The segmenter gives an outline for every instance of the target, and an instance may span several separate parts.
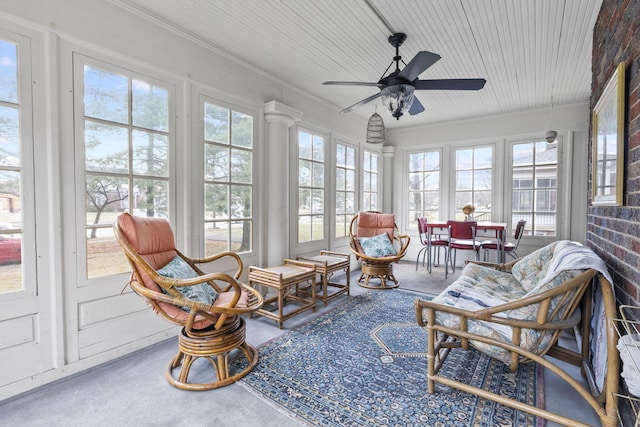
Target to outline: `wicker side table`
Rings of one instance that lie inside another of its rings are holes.
[[[283,265],[264,268],[250,266],[248,280],[250,286],[254,287],[262,285],[275,290],[277,295],[269,298],[265,297],[263,307],[250,315],[257,314],[276,320],[280,329],[283,327],[284,321],[310,308],[314,313],[316,309],[316,273],[314,265],[293,260],[285,259]],[[287,302],[298,303],[298,307],[285,313],[284,308]],[[311,284],[305,289],[310,289],[310,295],[299,286],[305,283]]]
[[[296,259],[315,265],[316,272],[321,276],[322,293],[319,298],[327,305],[328,300],[343,294],[350,295],[350,254],[322,250],[319,255],[308,257],[299,257]],[[333,274],[340,271],[344,271],[346,276],[346,284],[342,283],[331,282],[331,278]],[[335,291],[329,293],[329,287],[335,288]]]

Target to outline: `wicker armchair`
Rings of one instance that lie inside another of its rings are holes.
[[[604,276],[600,267],[569,270],[564,270],[555,276],[547,273],[538,283],[529,283],[531,289],[523,293],[517,282],[524,277],[522,268],[513,271],[516,261],[507,264],[493,264],[481,262],[469,262],[459,278],[432,301],[415,300],[417,323],[427,329],[427,381],[429,393],[435,393],[435,382],[440,383],[564,425],[586,426],[580,422],[474,386],[442,376],[439,372],[452,348],[468,349],[472,347],[509,365],[515,371],[521,363],[538,363],[568,383],[597,413],[603,426],[617,426],[617,401],[619,364],[616,347],[617,336],[609,319],[615,316],[615,297],[611,283]],[[550,357],[581,367],[588,380],[588,388],[551,361]],[[574,329],[578,341],[577,352],[558,344],[560,333]],[[567,251],[556,258],[559,269],[566,269]],[[543,264],[531,262],[531,271],[548,268]],[[467,291],[474,294],[477,300],[473,302],[464,296]],[[589,255],[587,250],[581,250],[574,259],[584,254]],[[582,264],[589,265],[590,259]]]
[[[352,218],[350,226],[349,243],[350,250],[354,253],[357,259],[362,260],[361,275],[357,282],[362,287],[374,289],[390,289],[398,286],[398,281],[393,274],[392,264],[397,262],[404,257],[410,242],[410,236],[400,234],[393,214],[385,214],[375,211],[363,211]],[[392,255],[380,256],[372,256],[365,253],[361,239],[380,237],[385,232],[390,243],[393,247]],[[368,284],[372,278],[377,278],[381,282],[378,286]]]
[[[203,259],[190,259],[176,249],[170,224],[166,219],[135,217],[125,212],[116,218],[113,228],[117,240],[124,252],[132,268],[130,285],[134,292],[141,296],[157,314],[174,324],[182,326],[179,336],[179,350],[168,366],[165,375],[169,383],[180,389],[193,390],[208,390],[231,384],[249,373],[258,364],[258,351],[245,341],[245,321],[240,315],[256,311],[263,305],[263,298],[257,291],[237,281],[243,270],[242,258],[232,252],[225,252]],[[200,357],[207,358],[214,369],[216,380],[206,383],[189,383],[189,372],[193,362]],[[238,267],[233,277],[224,273],[204,273],[196,265],[211,262],[228,257]],[[249,365],[236,372],[230,372],[229,359],[232,352],[247,359]],[[208,293],[211,289],[215,290],[216,297],[213,303],[199,301],[189,296],[195,291]],[[181,268],[187,267],[191,278],[180,278],[180,274],[163,274],[174,262]],[[176,379],[172,371],[180,366],[180,371]]]

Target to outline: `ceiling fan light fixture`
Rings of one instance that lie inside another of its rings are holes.
[[[411,108],[414,98],[414,86],[407,84],[398,84],[385,87],[381,90],[382,105],[386,111],[398,120],[401,116]]]

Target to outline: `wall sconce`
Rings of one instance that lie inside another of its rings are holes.
[[[381,91],[382,104],[386,111],[387,111],[398,120],[403,114],[409,110],[413,103],[414,97],[414,86],[407,84],[398,84],[384,87]]]
[[[547,142],[548,143],[552,143],[556,140],[557,136],[557,131],[553,130],[552,122],[553,120],[553,97],[551,97],[551,102],[550,123],[550,128],[552,128],[545,133],[545,138]]]
[[[556,140],[557,136],[557,131],[553,130],[550,130],[545,133],[545,138],[548,143],[552,143]]]

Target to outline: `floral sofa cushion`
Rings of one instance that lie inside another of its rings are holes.
[[[524,258],[516,264],[521,267],[512,269],[511,273],[503,272],[471,263],[466,266],[459,277],[439,295],[434,298],[434,302],[471,311],[475,311],[496,306],[551,289],[581,274],[585,270],[564,270],[556,272],[549,271],[556,244],[554,242]],[[511,327],[490,322],[468,319],[468,329],[470,333],[488,337],[504,342],[511,342],[513,332]],[[521,332],[521,347],[529,351],[536,352],[548,345],[551,338],[549,334],[541,335],[538,330],[524,329]],[[496,315],[514,319],[535,320],[538,313],[538,305],[530,305],[522,308],[507,311]],[[470,344],[482,352],[509,364],[510,353],[501,348],[471,340]],[[435,323],[452,328],[459,328],[460,316],[438,312]],[[560,296],[551,303],[552,310],[560,303]]]
[[[434,302],[471,311],[479,310],[506,303],[524,296],[525,292],[512,274],[470,263],[466,265],[459,278],[455,281],[434,299]],[[468,332],[485,336],[502,341],[511,341],[511,329],[503,326],[476,320],[468,320]],[[494,357],[508,362],[508,354],[502,349],[479,342],[471,342],[474,347]],[[459,328],[460,322],[460,317],[456,315],[438,312],[436,318],[436,323],[453,328]],[[535,341],[534,336],[523,336],[523,341]]]
[[[521,285],[527,292],[531,290],[537,285],[539,281],[545,277],[556,247],[558,242],[554,242],[544,247],[539,249],[517,261],[512,268],[511,274],[519,281]]]

